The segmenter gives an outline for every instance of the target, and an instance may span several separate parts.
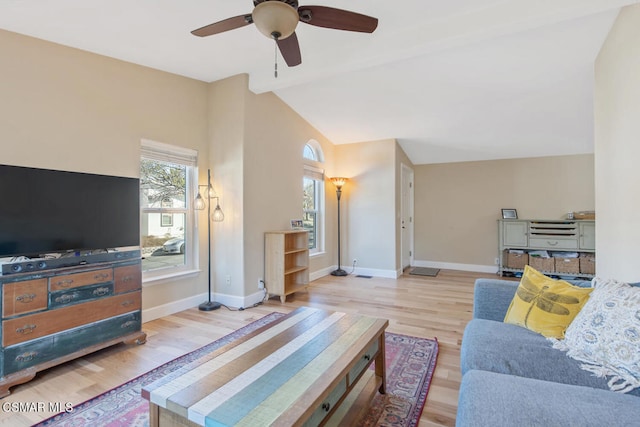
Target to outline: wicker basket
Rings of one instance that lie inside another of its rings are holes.
[[[555,273],[574,274],[580,274],[580,263],[579,258],[573,258],[555,257]]]
[[[536,270],[543,272],[551,272],[551,273],[555,272],[555,265],[554,258],[533,257],[529,257],[529,265]]]
[[[525,265],[527,265],[528,261],[528,254],[524,253],[512,253],[507,250],[503,251],[503,263],[504,267],[514,269],[524,269]]]
[[[580,273],[583,274],[595,275],[595,254],[582,254],[579,259]]]

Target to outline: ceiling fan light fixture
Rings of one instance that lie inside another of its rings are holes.
[[[286,3],[276,0],[270,0],[258,4],[254,9],[252,13],[253,22],[261,33],[270,38],[284,39],[290,36],[295,31],[299,18],[297,10]]]

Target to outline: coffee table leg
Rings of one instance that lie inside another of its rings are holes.
[[[378,391],[382,394],[386,394],[386,372],[385,349],[385,335],[383,331],[379,338],[379,351],[377,356],[375,360],[375,372],[377,376],[381,378],[382,381]]]
[[[149,426],[152,427],[158,427],[159,425],[159,406],[150,402],[149,405]]]

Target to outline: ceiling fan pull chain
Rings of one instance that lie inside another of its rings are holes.
[[[278,50],[277,39],[275,39],[274,42],[275,48],[274,67],[274,74],[275,78],[278,78],[278,66],[277,62],[278,56]]]

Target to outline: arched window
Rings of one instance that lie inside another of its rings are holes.
[[[321,148],[318,142],[314,140],[310,140],[305,146],[303,151],[304,165],[303,190],[303,227],[309,231],[309,248],[311,254],[323,252],[324,236],[324,173],[322,166],[323,157]]]

